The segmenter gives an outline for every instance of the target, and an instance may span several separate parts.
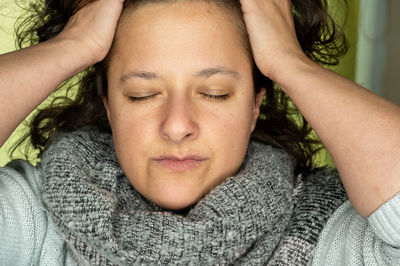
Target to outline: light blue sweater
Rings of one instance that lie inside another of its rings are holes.
[[[1,243],[0,252],[0,265],[75,265],[70,252],[65,242],[54,223],[41,205],[39,198],[41,180],[38,174],[38,170],[26,162],[20,161],[15,161],[4,168],[0,168],[0,239]],[[367,219],[363,218],[357,213],[349,202],[344,203],[331,217],[320,236],[313,260],[312,265],[400,265],[400,193],[382,206]]]
[[[71,255],[68,250],[64,240],[59,233],[57,228],[42,206],[39,200],[39,193],[41,186],[41,180],[38,175],[38,170],[25,161],[14,161],[4,168],[0,168],[0,242],[2,243],[0,247],[0,265],[4,266],[8,265],[12,266],[27,265],[75,265]]]

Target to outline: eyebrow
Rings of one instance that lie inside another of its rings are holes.
[[[232,70],[222,67],[214,67],[212,68],[207,68],[199,71],[194,74],[195,78],[196,77],[208,78],[215,75],[222,75],[231,77],[235,79],[239,79],[241,78],[240,74],[236,71]],[[133,71],[135,72],[130,72],[127,74],[121,76],[120,81],[121,84],[125,82],[130,79],[140,78],[141,79],[150,80],[154,80],[159,78],[159,77],[155,72],[139,71]]]

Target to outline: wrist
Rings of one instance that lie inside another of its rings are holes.
[[[313,75],[322,70],[324,70],[323,67],[313,61],[304,54],[299,54],[294,55],[289,53],[284,59],[283,56],[275,66],[270,75],[270,78],[278,84],[287,94],[291,94],[291,88],[296,89],[296,84],[302,83],[309,75]]]
[[[295,73],[303,70],[310,67],[314,62],[310,59],[304,54],[287,53],[283,56],[279,56],[275,62],[268,75],[273,80],[278,83],[283,83],[291,76]]]
[[[67,73],[71,76],[75,75],[84,70],[95,63],[96,61],[93,57],[91,51],[87,49],[81,44],[76,41],[69,39],[65,39],[56,37],[46,42],[50,49],[50,50],[54,51],[58,58],[58,62],[60,67]]]

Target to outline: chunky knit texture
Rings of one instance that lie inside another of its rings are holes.
[[[384,204],[367,219],[360,216],[347,200],[332,214],[333,210],[346,198],[336,172],[332,170],[316,172],[297,181],[290,197],[291,216],[285,230],[272,254],[266,254],[259,260],[248,260],[250,252],[263,252],[264,244],[270,243],[269,239],[260,238],[249,248],[248,252],[231,264],[257,264],[280,265],[308,265],[312,256],[312,265],[321,266],[352,265],[400,265],[400,197],[400,193]],[[77,259],[81,265],[109,265],[116,264],[125,265],[129,263],[117,263],[108,259],[101,249],[96,250],[84,237],[80,238],[69,237],[69,242],[64,241],[66,234],[62,235],[48,212],[44,208],[40,196],[43,190],[43,165],[34,167],[23,161],[14,161],[4,168],[0,168],[0,239],[1,243],[0,254],[0,265],[76,265]],[[143,211],[143,215],[150,214],[158,210],[160,214],[173,215],[144,200],[143,206],[150,206],[148,211]],[[149,240],[158,230],[156,221],[147,233]],[[266,152],[282,154],[281,151],[264,146],[262,149]],[[163,254],[147,253],[155,261]],[[162,241],[172,239],[166,229]],[[182,259],[176,258],[170,264],[183,264]],[[198,246],[191,252],[195,256],[202,246]],[[71,208],[71,212],[79,213],[79,208]],[[260,160],[269,160],[272,154]],[[80,164],[85,164],[89,159],[85,158]],[[314,246],[318,235],[318,245]],[[225,264],[223,260],[215,264]],[[222,216],[230,213],[220,212]],[[80,132],[77,137],[82,141]],[[164,226],[173,227],[173,223]],[[163,248],[158,248],[158,252],[162,252]],[[219,234],[224,231],[215,230]]]
[[[43,158],[44,177],[42,199],[62,232],[75,248],[76,252],[89,262],[104,264],[115,263],[166,264],[178,261],[183,264],[228,264],[240,260],[244,263],[261,263],[266,260],[276,247],[291,215],[290,198],[292,188],[288,180],[293,176],[290,160],[285,153],[259,144],[250,144],[247,158],[236,176],[228,179],[205,197],[185,216],[177,215],[161,209],[145,200],[129,183],[117,163],[110,135],[90,132],[77,132],[63,137],[49,149]]]
[[[292,217],[287,231],[281,241],[283,244],[278,247],[272,256],[281,260],[270,260],[268,264],[276,264],[297,265],[303,265],[295,261],[304,261],[314,252],[312,266],[363,265],[400,265],[400,201],[400,192],[397,195],[383,205],[367,219],[362,218],[355,210],[348,201],[341,205],[329,219],[319,236],[316,248],[306,252],[313,245],[305,240],[310,233],[318,231],[318,227],[321,223],[319,217],[314,217],[315,222],[309,217],[302,215],[308,222],[307,226],[299,219]],[[15,161],[0,170],[0,265],[20,266],[33,265],[77,265],[71,255],[71,249],[48,214],[44,209],[38,196],[42,186],[40,167],[34,167],[23,161]],[[319,207],[314,205],[314,209],[304,208],[303,210],[315,211]],[[289,232],[297,232],[296,237],[290,237]],[[321,205],[321,210],[328,210]],[[295,226],[298,222],[302,226]]]
[[[321,170],[299,180],[297,186],[294,188],[292,201],[294,210],[288,226],[284,233],[279,245],[273,256],[268,261],[268,265],[307,265],[313,257],[315,246],[318,241],[319,236],[327,221],[335,211],[347,198],[346,194],[337,171],[333,170]]]
[[[167,263],[190,264],[258,264],[285,265],[291,264],[306,265],[309,261],[321,230],[329,217],[346,198],[343,188],[335,171],[318,172],[306,178],[297,180],[295,190],[291,184],[294,178],[292,163],[287,154],[280,150],[260,143],[251,142],[243,164],[236,175],[227,179],[202,199],[185,215],[179,215],[162,209],[142,197],[129,183],[118,164],[113,148],[111,135],[94,130],[78,131],[60,136],[46,152],[42,158],[43,182],[42,200],[61,232],[69,243],[76,260],[82,264],[110,265],[138,263],[142,264]]]

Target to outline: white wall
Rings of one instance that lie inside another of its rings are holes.
[[[356,65],[356,82],[376,93],[383,96],[391,101],[400,105],[400,15],[400,0],[360,0],[360,9]]]
[[[388,23],[387,28],[388,34],[386,47],[387,49],[387,55],[383,87],[384,85],[383,96],[386,98],[399,105],[400,105],[400,0],[388,0],[388,14],[387,19]]]

